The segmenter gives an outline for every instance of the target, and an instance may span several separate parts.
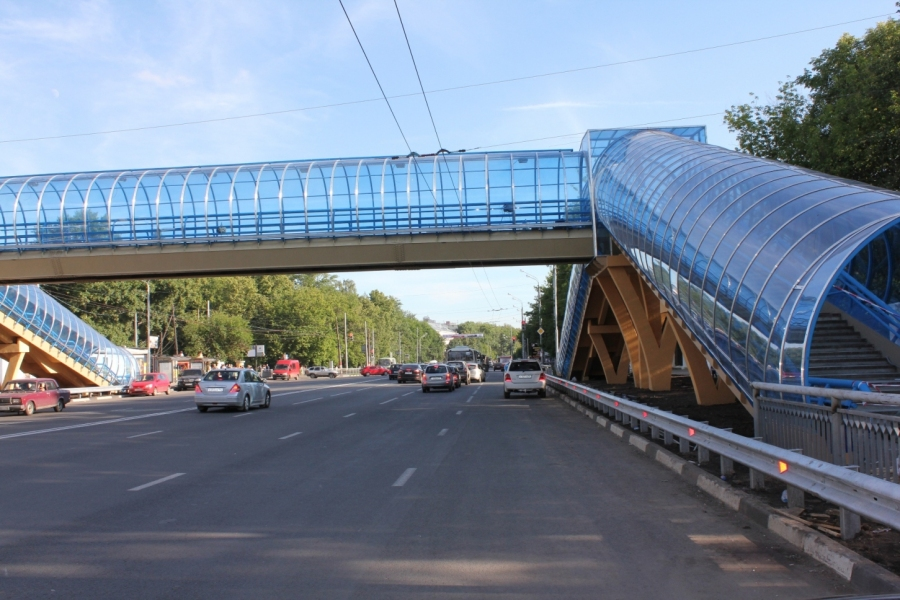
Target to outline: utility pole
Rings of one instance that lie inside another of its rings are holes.
[[[345,356],[344,367],[349,369],[349,353],[348,346],[347,315],[348,314],[344,313],[344,342]]]
[[[136,311],[135,310],[134,317],[134,347],[138,349],[138,316]]]
[[[416,356],[416,362],[419,363],[420,361],[420,345],[419,330],[419,326],[417,326],[417,335]]]
[[[209,299],[207,302],[207,319],[209,319],[211,314],[210,303]]]
[[[152,372],[152,365],[151,342],[150,336],[151,330],[151,326],[150,322],[151,314],[150,291],[150,284],[148,280],[146,283],[146,304],[147,320],[146,324],[147,346],[147,373]]]
[[[178,346],[177,329],[177,322],[174,302],[172,308],[172,316],[174,331],[174,337],[175,357],[179,354]]]
[[[557,273],[557,268],[555,264],[553,267],[553,288],[554,310],[555,345],[555,350],[554,359],[559,355],[559,333],[558,318]]]
[[[364,335],[365,343],[364,348],[365,346],[365,365],[368,366],[369,364],[369,339],[367,325],[367,321],[364,321]]]
[[[402,365],[403,361],[402,348],[402,332],[398,332],[398,339],[399,353],[398,351],[399,357],[399,361]]]

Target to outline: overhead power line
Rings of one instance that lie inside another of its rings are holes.
[[[413,152],[387,96],[379,80],[372,64],[355,29],[347,11],[343,4],[342,0],[339,0],[339,2],[356,40],[363,54],[373,76],[378,86],[384,100],[387,105],[395,123],[410,153]]]
[[[427,91],[433,94],[509,83],[600,69],[685,55],[782,38],[892,16],[893,12],[806,29],[723,44],[590,66],[489,81],[443,88]],[[5,144],[81,137],[134,132],[180,127],[255,118],[377,102],[383,99],[399,99],[418,95],[418,92],[371,98],[248,114],[153,125],[56,135],[0,140],[0,144]]]

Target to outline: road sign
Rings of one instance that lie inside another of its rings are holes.
[[[539,328],[537,331],[539,335],[542,335],[544,332],[543,328]]]
[[[246,357],[261,357],[265,356],[265,345],[253,345],[249,350]]]

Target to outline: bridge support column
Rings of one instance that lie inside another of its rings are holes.
[[[590,338],[597,356],[601,363],[606,381],[610,384],[623,384],[627,382],[630,363],[627,350],[620,327],[616,324],[606,324],[610,311],[608,299],[604,298],[601,310],[596,325],[588,323],[587,328],[587,334]]]
[[[666,320],[667,328],[670,326],[676,337],[687,365],[694,389],[698,405],[712,405],[727,404],[735,402],[736,398],[726,384],[724,378],[714,377],[706,359],[693,342],[689,335],[675,319],[670,317]]]
[[[22,366],[26,354],[30,349],[29,345],[17,339],[14,343],[0,345],[0,357],[9,362],[5,373],[3,374],[2,385],[15,378],[16,374]]]

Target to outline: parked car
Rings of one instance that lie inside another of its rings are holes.
[[[478,363],[465,363],[468,370],[470,381],[475,382],[483,383],[485,379],[485,372]]]
[[[379,365],[368,365],[361,368],[360,371],[361,375],[366,376],[373,375],[382,376],[388,374],[388,370],[384,367]]]
[[[184,369],[181,373],[176,381],[175,389],[181,391],[191,389],[193,389],[198,382],[203,378],[203,371],[200,369]]]
[[[18,379],[7,382],[0,393],[0,411],[16,412],[29,416],[38,410],[52,407],[55,412],[61,412],[70,400],[70,394],[68,390],[60,389],[56,381],[48,378],[39,378],[37,379]]]
[[[471,379],[469,373],[466,363],[463,361],[448,361],[447,365],[456,369],[462,383],[468,384],[471,383]]]
[[[388,375],[390,380],[396,380],[400,368],[400,364],[392,364],[388,370]]]
[[[321,377],[337,378],[341,373],[335,368],[320,366],[307,367],[307,375],[313,379]]]
[[[506,366],[512,360],[512,356],[499,356],[496,362],[494,362],[493,369],[496,371],[504,371]]]
[[[299,380],[302,370],[299,360],[287,359],[281,359],[283,360],[278,360],[272,371],[272,379],[295,380]]]
[[[512,393],[535,393],[540,397],[546,397],[546,376],[537,360],[531,359],[518,359],[510,362],[504,376],[504,397],[508,399]]]
[[[170,382],[167,376],[162,373],[155,372],[145,374],[132,381],[127,390],[127,394],[132,396],[141,395],[154,396],[158,393],[165,393],[167,396],[170,392]]]
[[[444,364],[429,364],[426,368],[422,380],[422,389],[423,393],[427,393],[433,389],[445,389],[452,392],[457,386],[457,381],[451,372],[451,368]]]
[[[423,369],[421,364],[403,364],[399,370],[397,379],[400,384],[410,381],[418,383],[422,382]]]
[[[255,406],[263,408],[269,408],[271,401],[271,389],[252,369],[237,369],[219,369],[208,372],[195,388],[195,404],[200,412],[206,412],[211,407],[237,408],[242,411],[246,411]]]

